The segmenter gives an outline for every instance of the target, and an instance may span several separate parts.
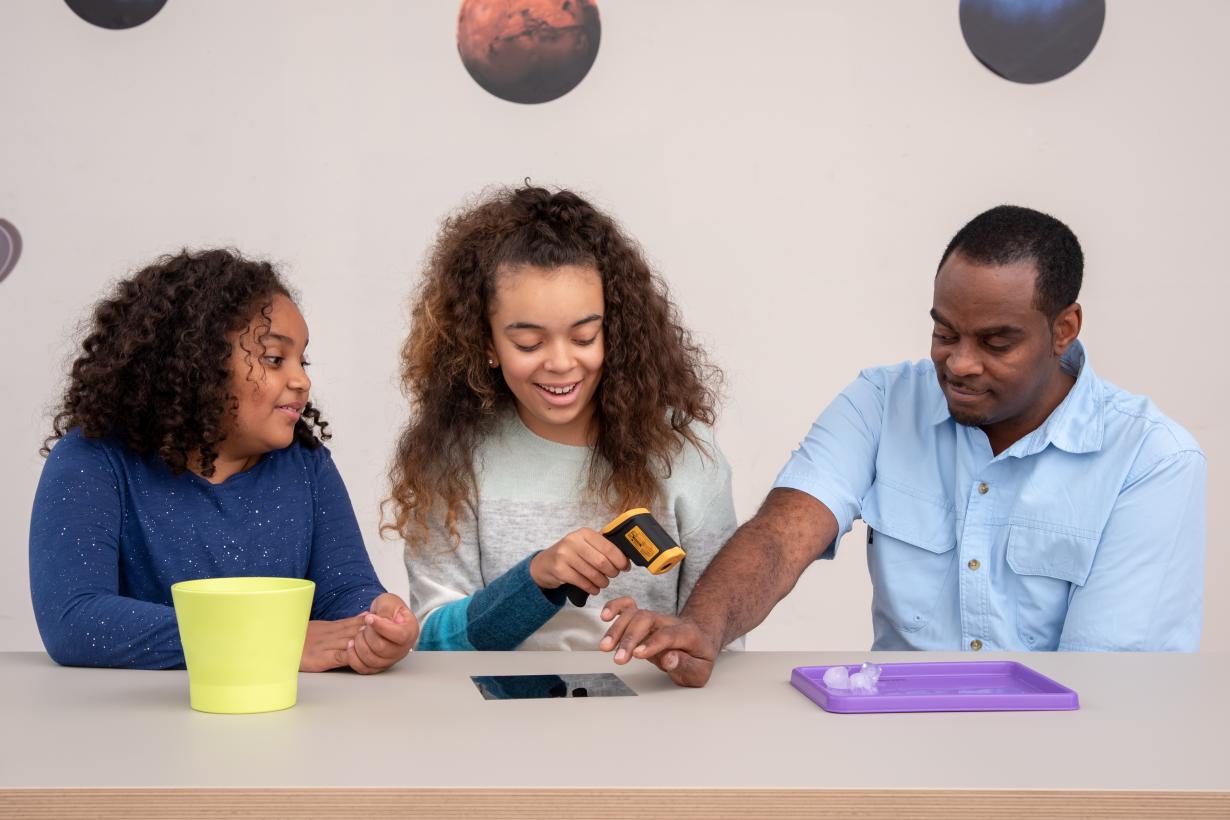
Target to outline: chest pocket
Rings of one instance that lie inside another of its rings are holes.
[[[1016,610],[1018,635],[1029,649],[1052,650],[1058,646],[1072,591],[1086,582],[1095,556],[1098,540],[1095,536],[1053,531],[1022,524],[1012,524],[1009,529],[1006,559],[1012,574],[1008,579],[1016,585]]]
[[[873,612],[878,620],[885,619],[901,632],[914,632],[929,624],[943,594],[955,594],[955,514],[952,508],[936,500],[919,497],[879,479],[863,500],[862,518],[868,526],[867,560],[873,583]]]

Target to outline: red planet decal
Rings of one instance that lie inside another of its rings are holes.
[[[466,69],[479,85],[494,96],[514,103],[533,104],[547,102],[565,95],[582,81],[594,63],[598,51],[601,29],[597,6],[594,0],[463,0],[459,16],[457,36],[459,54]]]

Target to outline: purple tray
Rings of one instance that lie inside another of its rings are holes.
[[[832,689],[823,684],[823,675],[829,666],[796,667],[791,677],[792,685],[828,712],[843,713],[963,711],[1079,710],[1078,693],[1013,660],[979,662],[937,662],[880,664],[881,675],[875,692],[863,693]],[[852,673],[858,670],[858,664],[846,667]]]

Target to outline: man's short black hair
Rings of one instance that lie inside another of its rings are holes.
[[[940,261],[939,268],[955,250],[973,262],[984,265],[1006,265],[1028,260],[1035,262],[1037,273],[1034,305],[1052,320],[1065,308],[1077,301],[1083,277],[1083,254],[1077,238],[1065,224],[1051,216],[1029,208],[1009,205],[1001,205],[984,212],[969,222],[952,238]]]

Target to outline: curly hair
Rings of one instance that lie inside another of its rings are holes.
[[[717,389],[722,377],[683,327],[663,281],[650,268],[636,243],[622,232],[616,221],[567,189],[554,192],[528,185],[515,189],[500,188],[445,221],[430,255],[412,308],[410,333],[402,349],[401,384],[411,403],[412,416],[399,438],[390,471],[391,494],[386,500],[382,534],[398,534],[413,551],[423,544],[434,507],[442,503],[443,520],[455,542],[461,505],[472,502],[476,484],[473,455],[477,443],[492,430],[502,410],[514,406],[515,398],[499,372],[487,365],[492,340],[489,317],[499,274],[525,265],[549,269],[572,265],[596,268],[601,278],[605,305],[603,374],[594,395],[597,434],[590,463],[588,492],[618,508],[651,504],[661,496],[660,477],[670,475],[671,463],[687,441],[708,456],[690,425],[695,420],[711,426],[716,420]]]
[[[198,455],[202,475],[212,477],[219,444],[226,438],[226,417],[236,411],[238,399],[229,392],[231,343],[226,337],[256,321],[268,331],[272,300],[277,294],[292,298],[286,285],[269,263],[247,259],[235,252],[221,249],[186,251],[163,257],[116,285],[110,294],[96,305],[79,353],[71,366],[68,386],[54,415],[53,431],[39,451],[46,457],[52,443],[77,427],[88,437],[116,436],[138,454],[156,453],[176,475],[182,473]],[[295,440],[313,450],[330,437],[319,411],[308,403],[294,429]],[[245,349],[251,366],[254,351]],[[260,332],[253,341],[260,347]]]

